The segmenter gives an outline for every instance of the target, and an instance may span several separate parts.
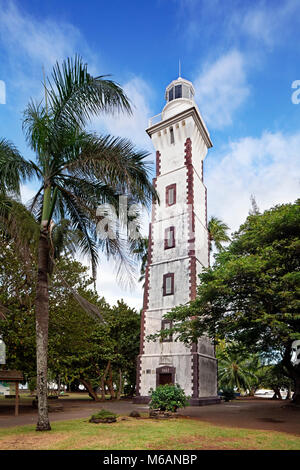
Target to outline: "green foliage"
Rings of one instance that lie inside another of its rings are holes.
[[[212,216],[209,221],[208,223],[209,243],[209,251],[212,251],[212,242],[214,243],[217,250],[219,251],[223,250],[223,243],[226,243],[230,241],[230,237],[227,234],[229,228],[226,223],[216,217]]]
[[[227,402],[232,400],[235,399],[235,392],[233,388],[229,387],[222,387],[221,390],[221,396],[225,399],[223,400]]]
[[[261,376],[260,385],[263,388],[271,389],[275,391],[283,388],[288,389],[289,387],[293,388],[293,382],[287,375],[282,364],[271,364],[263,367]]]
[[[59,379],[65,384],[77,379],[84,379],[91,383],[92,387],[97,387],[110,360],[113,381],[119,386],[119,369],[122,375],[121,392],[123,385],[127,383],[127,389],[134,390],[136,373],[136,358],[139,350],[140,316],[135,310],[130,308],[122,301],[111,308],[104,298],[99,298],[92,288],[93,281],[88,275],[88,268],[77,261],[72,261],[70,257],[61,257],[55,266],[49,287],[50,306],[48,366],[52,379]],[[33,305],[35,293],[35,285],[32,281],[36,267],[34,260],[25,268],[16,251],[13,244],[0,239],[0,303],[8,307],[5,318],[0,320],[0,331],[7,347],[7,367],[22,370],[29,381],[36,379],[35,322]],[[105,325],[90,316],[80,307],[67,286],[62,279],[85,298],[98,308],[105,319]]]
[[[89,130],[91,119],[100,113],[130,112],[131,108],[128,99],[119,85],[103,76],[93,77],[88,71],[87,66],[79,56],[54,66],[51,77],[44,84],[44,100],[36,102],[31,100],[24,111],[23,128],[28,145],[35,154],[35,163],[22,157],[12,143],[0,138],[0,234],[16,242],[20,240],[17,233],[22,231],[23,223],[22,218],[13,216],[21,185],[30,178],[38,182],[39,188],[30,205],[34,227],[39,237],[38,248],[37,292],[35,299],[35,309],[37,329],[43,337],[41,341],[37,341],[37,370],[39,403],[46,402],[47,352],[48,315],[49,311],[48,290],[48,275],[52,274],[51,262],[55,253],[52,236],[54,226],[67,218],[77,235],[76,239],[67,240],[68,245],[76,244],[78,251],[90,259],[94,280],[100,251],[104,251],[108,257],[112,257],[119,262],[118,276],[122,281],[132,280],[131,243],[120,236],[120,227],[112,236],[108,236],[105,223],[102,232],[98,228],[104,217],[99,213],[99,205],[109,204],[118,215],[120,194],[127,194],[130,203],[148,205],[157,194],[149,178],[149,163],[145,161],[148,152],[138,151],[129,140],[105,135],[100,136]],[[50,430],[46,406],[39,406],[38,430]],[[28,211],[20,204],[28,222]],[[77,296],[80,306],[85,300]],[[59,241],[64,230],[56,237]],[[10,198],[15,203],[8,203]]]
[[[136,242],[136,246],[133,251],[139,261],[141,261],[140,275],[139,282],[141,282],[145,280],[146,267],[147,263],[148,256],[149,238],[147,237],[140,237]]]
[[[177,307],[165,316],[173,322],[173,334],[177,334],[177,338],[187,343],[194,342],[205,333],[212,338],[223,338],[227,341],[240,343],[250,352],[281,356],[286,371],[297,383],[297,395],[300,399],[300,365],[294,367],[290,361],[292,341],[300,338],[300,199],[293,204],[285,204],[277,206],[261,214],[249,215],[246,221],[234,235],[233,240],[227,249],[217,254],[215,266],[202,272],[196,299],[188,304]]]
[[[108,410],[103,409],[98,412],[92,415],[91,418],[94,419],[99,419],[112,418],[116,418],[119,416],[113,412],[112,412]]]
[[[150,405],[150,409],[158,409],[162,411],[169,411],[176,412],[178,408],[186,407],[188,403],[188,398],[185,394],[183,389],[178,385],[174,385],[168,384],[166,385],[161,385],[156,388],[156,390],[152,390],[150,395],[151,399]]]
[[[235,343],[228,344],[220,342],[216,349],[216,356],[218,360],[218,386],[223,389],[226,388],[232,389],[236,388],[239,392],[242,390],[249,391],[258,384],[257,372],[260,366],[260,360],[258,354],[250,354],[244,347],[239,344]]]

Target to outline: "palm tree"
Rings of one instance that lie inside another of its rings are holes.
[[[87,66],[78,55],[73,59],[67,59],[61,66],[56,62],[51,76],[44,85],[45,97],[40,103],[30,102],[24,112],[23,127],[28,145],[36,154],[35,162],[23,158],[13,144],[3,139],[0,143],[0,182],[2,194],[8,195],[20,195],[20,183],[32,178],[39,181],[39,188],[29,207],[30,211],[39,223],[38,240],[38,265],[35,306],[36,322],[37,368],[38,417],[37,431],[50,430],[47,401],[47,365],[49,305],[48,282],[49,268],[52,257],[51,252],[51,223],[58,223],[63,219],[68,219],[73,229],[81,233],[78,239],[78,247],[82,253],[90,256],[94,277],[98,260],[98,248],[104,249],[108,256],[117,255],[125,262],[123,243],[120,237],[99,239],[97,232],[97,207],[103,203],[111,203],[118,211],[118,195],[129,194],[139,203],[148,205],[156,194],[148,176],[148,166],[145,160],[148,153],[136,150],[129,140],[107,136],[100,136],[86,130],[91,118],[100,112],[131,112],[129,101],[119,86],[104,76],[94,77],[88,73]],[[3,210],[10,211],[10,205]]]
[[[257,381],[257,379],[254,368],[254,362],[256,365],[258,360],[257,356],[251,358],[248,353],[236,344],[228,345],[222,344],[217,354],[218,362],[218,375],[219,387],[232,388],[236,388],[239,393],[241,389],[250,391],[254,380]]]
[[[229,242],[230,238],[227,234],[227,230],[228,232],[229,228],[226,223],[216,217],[212,216],[209,221],[208,223],[209,245],[209,252],[213,251],[212,250],[212,242],[214,242],[215,246],[218,251],[221,251],[223,248],[223,243]]]
[[[139,282],[141,282],[145,280],[146,265],[147,263],[148,256],[149,238],[145,236],[146,237],[140,237],[137,241],[136,246],[133,251],[139,261],[141,261],[140,274]]]

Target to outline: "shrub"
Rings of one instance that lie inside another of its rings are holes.
[[[178,385],[160,385],[154,390],[150,390],[151,395],[150,409],[158,409],[161,411],[169,411],[176,412],[178,408],[187,407],[188,401],[183,389]]]
[[[91,423],[113,423],[117,421],[117,415],[114,413],[107,410],[102,410],[97,413],[93,415],[92,416],[89,421]]]
[[[222,390],[222,394],[221,394],[224,399],[224,401],[228,402],[229,401],[235,399],[236,395],[235,394],[234,389],[227,387],[229,388],[225,388],[225,386]]]
[[[117,415],[114,413],[108,410],[104,410],[104,409],[91,416],[92,419],[100,419],[113,418],[117,418]]]

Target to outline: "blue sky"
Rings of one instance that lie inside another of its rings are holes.
[[[112,78],[123,86],[134,105],[134,114],[132,118],[121,116],[117,119],[99,117],[92,122],[95,130],[129,137],[139,146],[153,152],[150,140],[144,131],[149,117],[160,112],[164,104],[164,88],[178,75],[178,59],[182,60],[182,76],[194,82],[197,103],[209,129],[214,146],[210,151],[205,162],[205,179],[208,190],[208,213],[222,218],[234,230],[243,222],[249,210],[251,194],[255,195],[259,208],[263,210],[277,203],[293,201],[299,196],[300,166],[300,104],[292,104],[292,83],[300,78],[300,0],[245,1],[200,0],[106,1],[79,0],[47,1],[35,0],[9,1],[0,0],[0,80],[6,84],[6,104],[0,104],[0,135],[12,140],[25,155],[30,155],[21,128],[22,111],[31,96],[38,99],[41,95],[42,65],[49,73],[54,62],[80,52],[94,74],[112,74]],[[98,289],[112,302],[120,295],[138,308],[141,304],[141,286],[129,293],[116,286],[113,272],[104,280],[99,279]],[[25,185],[22,196],[27,199],[33,194],[34,185]]]

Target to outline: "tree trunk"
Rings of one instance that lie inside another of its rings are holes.
[[[280,390],[278,387],[274,387],[273,389],[274,393],[273,399],[277,399],[277,398],[281,400],[282,400],[282,398]]]
[[[288,372],[289,377],[294,380],[295,387],[292,402],[297,405],[300,405],[300,363],[296,366],[294,366],[291,362],[291,348],[292,342],[289,342],[286,347],[283,358],[283,364],[286,368]]]
[[[105,393],[105,382],[109,368],[110,368],[110,361],[108,361],[108,363],[104,372],[102,376],[100,381],[101,385],[101,400],[104,401],[106,400]]]
[[[108,378],[107,383],[110,395],[111,395],[111,399],[114,399],[115,397],[115,393],[113,385],[112,371],[111,366],[110,364],[109,369],[109,380]]]
[[[295,384],[295,388],[292,401],[293,401],[294,404],[299,405],[300,405],[300,377],[298,376],[297,378],[296,376],[294,380]]]
[[[292,396],[291,391],[291,387],[289,384],[287,392],[286,400],[291,400]]]
[[[80,379],[80,380],[85,387],[88,392],[89,395],[93,400],[98,402],[99,400],[99,398],[97,394],[94,390],[90,382],[86,380],[82,379]]]
[[[120,368],[119,370],[119,385],[117,393],[117,400],[120,400],[122,389],[122,372]]]
[[[60,396],[61,386],[61,380],[60,376],[58,376],[57,383],[57,393],[58,397]]]
[[[38,408],[38,420],[36,430],[39,431],[45,431],[51,429],[48,416],[47,385],[47,367],[48,345],[48,332],[49,310],[48,277],[49,255],[49,247],[47,234],[47,230],[43,230],[40,234],[38,252],[38,270],[36,294],[35,308],[36,320],[36,344],[37,366],[37,386]]]

